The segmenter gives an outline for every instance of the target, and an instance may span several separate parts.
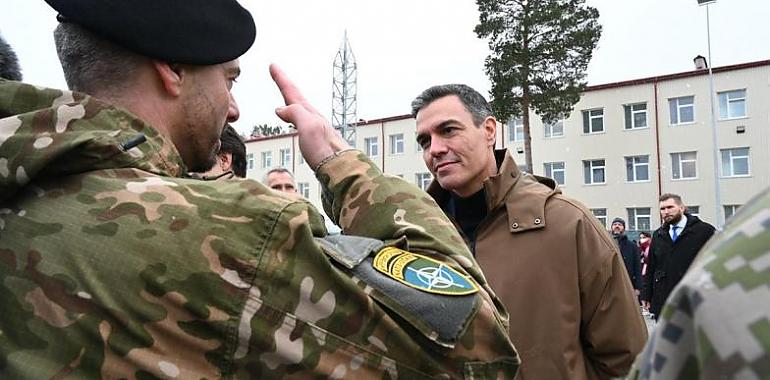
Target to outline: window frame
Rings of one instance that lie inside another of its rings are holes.
[[[678,126],[683,125],[694,124],[696,119],[695,100],[695,95],[688,95],[679,97],[669,98],[669,109],[670,117],[669,121],[671,126]],[[692,120],[683,122],[681,118],[681,109],[687,107],[692,107]],[[676,101],[676,116],[677,118],[675,123],[672,116],[674,116],[671,112],[672,105],[671,104],[672,101]],[[692,98],[692,102],[689,104],[681,105],[680,102],[681,99],[686,99],[688,98]]]
[[[583,135],[589,135],[605,133],[606,129],[604,123],[604,107],[600,108],[597,108],[582,110],[583,124]],[[601,130],[594,131],[594,119],[601,119]],[[601,112],[601,115],[596,116],[591,114],[594,112]]]
[[[557,185],[561,187],[565,186],[566,182],[566,163],[563,161],[555,161],[553,162],[544,162],[543,164],[544,176],[553,179]],[[561,172],[562,181],[561,183],[552,175],[556,172]],[[561,164],[561,168],[556,168],[552,167],[556,164]]]
[[[608,227],[607,222],[608,224],[607,213],[607,208],[591,208],[590,210],[594,217],[602,224],[605,229],[609,228]],[[597,211],[603,211],[604,215],[597,215]]]
[[[637,231],[650,231],[652,224],[652,209],[649,207],[628,207],[626,208],[628,219],[628,230]],[[646,218],[646,228],[639,228],[640,224],[640,218]],[[646,210],[647,214],[640,214],[639,211],[642,210]]]
[[[699,179],[698,174],[699,170],[698,169],[697,151],[688,151],[684,152],[674,152],[670,153],[672,174],[671,179],[672,181],[695,180]],[[694,162],[695,175],[692,177],[683,177],[683,162]],[[694,153],[694,158],[690,160],[682,160],[681,155],[688,153]],[[679,155],[678,166],[674,164],[674,155]],[[679,174],[679,178],[675,178],[675,169],[678,169]]]
[[[746,101],[747,97],[745,88],[742,89],[739,89],[717,92],[718,107],[719,115],[719,120],[729,120],[747,118],[747,110]],[[742,102],[743,115],[734,116],[729,114],[731,109],[730,104],[733,102],[738,102],[738,101]],[[731,93],[737,93],[739,92],[743,92],[743,96],[735,99],[731,99],[730,96]],[[725,102],[724,117],[723,114],[723,103],[722,98],[724,95]]]
[[[544,138],[546,139],[563,138],[564,136],[564,131],[565,129],[564,124],[564,120],[559,120],[553,123],[543,123],[544,133]],[[553,127],[557,125],[561,125],[561,133],[557,135],[553,133]]]
[[[405,153],[405,141],[403,132],[389,135],[389,140],[390,148],[389,146],[390,155],[401,155]],[[396,148],[400,146],[400,152]],[[400,140],[396,140],[399,138],[400,136]]]
[[[583,160],[584,178],[584,185],[602,185],[607,183],[606,159],[590,159],[588,160]],[[594,170],[597,170],[598,168],[602,168],[603,178],[603,182],[593,182],[594,176]],[[586,172],[587,168],[591,174],[591,182],[586,182]],[[594,167],[593,163],[596,161],[603,161],[602,165]],[[586,167],[586,163],[590,164]]]
[[[262,151],[261,154],[261,168],[263,169],[272,168],[272,151]]]
[[[649,119],[647,111],[647,102],[640,102],[636,103],[624,104],[624,130],[629,131],[649,128]],[[644,114],[644,126],[636,126],[636,121],[635,114]],[[633,108],[637,106],[644,106],[644,110],[636,110]]]
[[[519,118],[512,118],[510,122],[507,124],[509,137],[507,142],[518,142],[516,143],[524,142],[524,130],[523,119]],[[521,132],[521,138],[519,139],[517,138],[519,128]]]
[[[306,199],[310,198],[309,194],[310,184],[309,182],[297,182],[297,193],[298,193]]]
[[[650,174],[650,155],[636,155],[632,156],[625,156],[626,174],[626,183],[643,183],[651,181]],[[637,168],[642,166],[646,166],[647,172],[647,179],[638,179],[638,173]],[[638,163],[634,160],[641,158],[647,159],[645,163]],[[630,166],[631,170],[630,174],[633,174],[633,178],[629,178],[629,166]],[[630,165],[629,165],[629,160],[631,160]]]
[[[247,166],[247,170],[253,170],[254,168],[255,163],[254,154],[252,153],[250,153],[246,155]]]
[[[421,190],[426,191],[433,180],[433,175],[429,172],[418,172],[420,173],[415,173],[415,183]]]
[[[368,157],[378,157],[379,155],[379,139],[376,135],[371,137],[364,137],[365,152]],[[373,150],[377,151],[373,154],[371,154],[372,149]]]
[[[279,154],[280,166],[286,168],[290,167],[291,165],[292,158],[291,149],[289,148],[285,148],[283,149],[279,149]]]
[[[732,178],[751,177],[751,172],[750,147],[737,147],[735,148],[730,148],[720,149],[720,170],[721,178]],[[746,163],[746,167],[747,171],[746,174],[735,174],[734,163],[736,159],[744,159],[745,157]],[[729,161],[730,173],[729,175],[724,172],[725,166],[725,153],[728,153],[729,157]],[[732,152],[741,149],[746,149],[746,156],[733,156]]]

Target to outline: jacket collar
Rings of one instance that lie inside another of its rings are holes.
[[[488,212],[504,206],[506,210],[509,232],[516,233],[545,227],[546,223],[545,214],[545,204],[548,198],[561,192],[556,186],[552,179],[521,172],[513,158],[507,150],[495,150],[495,156],[499,168],[498,173],[484,181],[484,185]],[[441,207],[445,209],[451,194],[443,189],[435,179],[429,187],[427,192],[432,196]]]

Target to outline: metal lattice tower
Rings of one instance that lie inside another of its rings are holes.
[[[355,132],[357,97],[356,92],[357,72],[356,61],[347,37],[347,32],[345,32],[343,44],[338,51],[333,64],[333,78],[332,123],[334,128],[353,146],[355,146]]]

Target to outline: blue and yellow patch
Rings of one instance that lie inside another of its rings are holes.
[[[373,260],[373,267],[387,276],[413,288],[431,293],[447,295],[465,295],[472,294],[478,291],[478,287],[473,280],[445,264],[425,256],[413,253],[392,247],[386,247],[377,253]]]

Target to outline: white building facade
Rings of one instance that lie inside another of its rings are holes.
[[[714,225],[716,220],[715,179],[717,175],[721,193],[720,211],[727,217],[754,195],[770,185],[770,60],[714,68],[715,107],[719,162],[714,166],[708,79],[707,69],[587,87],[568,119],[545,126],[537,116],[531,117],[533,173],[555,178],[565,194],[582,202],[607,226],[615,216],[625,218],[628,230],[649,230],[659,227],[658,198],[663,192],[680,194],[691,212]],[[356,130],[356,147],[366,153],[386,173],[398,176],[423,188],[433,180],[422,159],[422,153],[415,141],[415,121],[409,114],[359,123]],[[271,167],[282,166],[294,172],[299,190],[313,203],[320,207],[320,186],[299,153],[296,134],[247,140],[248,176],[260,180]],[[497,148],[508,148],[519,165],[524,164],[522,127],[520,121],[512,121],[498,127]]]

